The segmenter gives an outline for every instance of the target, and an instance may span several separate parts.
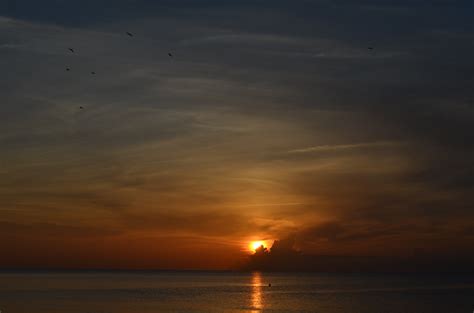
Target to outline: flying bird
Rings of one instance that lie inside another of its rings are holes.
[[[73,54],[75,52],[73,48],[69,48],[69,49]]]
[[[91,74],[94,75],[97,73],[93,71],[92,70]]]
[[[368,50],[373,50],[375,48],[371,47],[368,47]]]
[[[126,33],[128,36],[133,37],[133,34],[129,32],[126,32]]]
[[[70,68],[66,68],[66,71],[70,71]]]
[[[172,53],[170,51],[168,54],[169,57],[173,57]]]
[[[78,107],[82,110],[84,109],[82,106]]]

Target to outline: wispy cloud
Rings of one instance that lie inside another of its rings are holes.
[[[360,149],[378,147],[390,147],[399,146],[405,143],[402,142],[386,141],[379,141],[377,142],[372,142],[358,143],[350,144],[328,145],[322,145],[303,148],[299,149],[294,149],[286,152],[292,154],[304,153],[319,152],[332,151],[345,150]]]

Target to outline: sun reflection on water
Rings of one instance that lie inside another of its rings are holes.
[[[252,310],[259,311],[263,309],[262,288],[262,277],[260,272],[254,272],[252,275],[252,287],[251,302]]]

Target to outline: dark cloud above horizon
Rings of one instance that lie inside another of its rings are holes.
[[[472,1],[349,1],[122,1],[24,1],[6,1],[0,5],[0,96],[0,223],[11,238],[0,241],[0,247],[9,247],[12,236],[22,243],[18,258],[43,237],[42,249],[34,249],[31,258],[41,265],[48,263],[48,243],[57,233],[64,232],[64,239],[54,238],[54,244],[87,253],[87,242],[99,238],[112,244],[111,254],[124,252],[119,248],[124,242],[165,242],[176,237],[176,247],[169,243],[169,252],[182,246],[183,255],[191,255],[198,247],[212,254],[213,243],[226,246],[211,266],[225,267],[255,239],[279,239],[294,233],[297,248],[313,253],[359,255],[384,255],[389,244],[398,256],[410,255],[421,249],[434,256],[472,255],[474,210],[473,191],[474,159],[474,34]],[[179,266],[186,267],[178,252],[152,253],[145,266],[168,264],[180,259]],[[87,266],[101,263],[98,249]],[[0,267],[15,265],[12,257]],[[188,238],[200,243],[193,247]]]

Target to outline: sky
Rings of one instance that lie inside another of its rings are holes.
[[[211,0],[137,1],[7,0],[0,4],[0,249],[0,268],[32,268],[223,269],[235,267],[250,255],[249,243],[260,239],[268,244],[291,237],[294,249],[312,255],[447,260],[472,260],[474,256],[474,87],[474,9],[472,1],[384,0],[275,0]]]

